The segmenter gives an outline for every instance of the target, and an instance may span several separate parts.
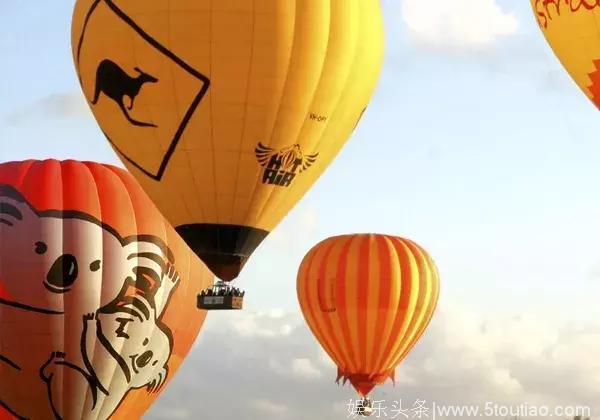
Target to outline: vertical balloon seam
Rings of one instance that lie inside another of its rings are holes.
[[[356,80],[357,63],[359,60],[359,43],[361,31],[365,30],[363,13],[358,12],[357,26],[356,30],[358,34],[356,38],[356,43],[352,51],[353,58],[352,60],[351,69],[348,73],[345,80],[341,95],[338,99],[331,116],[331,120],[336,120],[341,111],[340,104],[344,103],[346,98],[349,96],[348,87],[352,82]],[[329,138],[330,130],[339,129],[338,127],[333,127],[328,123],[314,147],[319,148],[325,138]],[[332,158],[328,165],[323,168],[321,173],[324,173],[327,168],[337,156],[341,150],[341,146],[338,151],[332,154]],[[343,143],[347,142],[353,130],[351,130],[350,134],[344,134],[341,138],[346,138],[346,141],[342,140]],[[365,2],[357,6],[360,11],[362,7],[371,7],[369,6],[365,6]]]
[[[107,171],[109,176],[113,176],[120,181],[117,185],[122,185],[126,192],[126,198],[130,205],[131,209],[131,223],[136,236],[144,235],[148,232],[141,232],[138,219],[136,198],[132,197],[132,192],[126,182],[121,177],[118,172],[113,170],[114,171]],[[123,398],[119,404],[119,407],[125,404],[132,406],[144,407],[143,412],[148,406],[145,400],[144,389],[149,389],[146,387],[138,389],[131,389],[127,395]],[[134,272],[135,279],[134,280],[135,288],[143,290],[143,286],[139,284],[139,276]],[[149,329],[148,333],[151,337],[158,328],[157,324],[153,323],[153,327]],[[136,242],[136,254],[140,254],[144,251],[140,249],[140,245]],[[155,220],[157,216],[153,215],[152,225],[160,223],[159,220]],[[164,240],[165,245],[168,249],[168,243],[165,235]],[[125,329],[126,332],[130,329],[128,324]],[[122,413],[129,416],[129,411]],[[122,352],[120,348],[119,353]]]
[[[281,91],[281,95],[276,107],[274,123],[272,130],[268,138],[265,142],[267,146],[271,146],[273,142],[273,136],[276,131],[281,111],[282,102],[288,89],[290,68],[297,40],[297,19],[299,5],[298,4],[299,0],[292,0],[295,5],[294,17],[293,22],[294,26],[288,64],[284,82]],[[261,178],[259,174],[256,178],[255,184],[249,196],[254,196],[259,185]],[[245,222],[249,219],[250,212],[255,210],[250,205],[246,211]],[[259,223],[260,217],[260,212],[256,212],[257,216],[255,217],[257,226],[263,226]],[[271,187],[270,191],[267,192],[267,197],[275,191],[275,187]],[[269,231],[273,229],[265,229]]]
[[[335,312],[328,314],[320,308],[316,316],[316,321],[320,326],[329,341],[334,354],[332,358],[337,365],[345,364],[348,357],[345,346],[342,345],[343,339],[338,336],[342,332],[333,325],[338,315],[339,307],[337,303],[337,292],[336,297]],[[325,250],[325,255],[321,256],[318,266],[318,273],[316,277],[317,281],[321,281],[323,277],[335,277],[330,275],[331,266],[326,260],[340,251],[340,244],[335,241],[324,241],[315,249]],[[313,297],[307,296],[308,300],[311,301]]]
[[[346,242],[344,243],[337,260],[332,262],[335,267],[335,278],[338,279],[336,293],[337,309],[333,317],[337,322],[342,339],[341,347],[344,352],[344,358],[343,363],[345,371],[352,371],[358,368],[354,363],[354,351],[351,344],[351,340],[347,326],[348,322],[346,306],[347,299],[346,295],[346,291],[348,287],[347,283],[346,272],[347,271],[346,262],[352,242],[352,239],[349,235]]]
[[[318,137],[317,141],[313,142],[313,149],[318,149],[326,138],[331,126],[331,121],[335,120],[338,112],[339,106],[346,94],[347,86],[351,83],[353,71],[349,71],[345,78],[344,87],[340,96],[336,101],[336,105],[332,107],[333,111],[329,119],[324,122],[325,127]],[[319,176],[314,174],[302,183],[309,187],[315,184],[320,176],[325,172],[331,162],[320,168],[315,168],[318,172]],[[356,44],[352,50],[353,59],[351,69],[356,65],[358,49]],[[347,135],[346,139],[342,138],[341,144],[335,140],[333,148],[341,149],[341,146],[347,142]],[[274,204],[266,203],[262,210],[263,212],[270,208],[269,206],[277,208],[278,201]],[[322,82],[323,74],[321,74],[315,90],[315,94]],[[321,70],[323,71],[327,60],[331,59],[327,52]],[[298,198],[299,202],[305,196],[308,191],[307,190],[303,193],[299,193]],[[357,32],[360,32],[361,19],[359,16],[357,27]],[[308,107],[313,107],[315,98],[313,94],[313,98]],[[311,121],[305,120],[303,124],[302,129]],[[332,160],[336,157],[340,150],[332,155]],[[332,24],[330,22],[330,32],[329,36],[331,37],[331,28]],[[330,13],[331,22],[334,18]],[[354,9],[357,6],[348,6]],[[280,196],[279,201],[284,200]],[[282,215],[285,216],[289,210]],[[328,41],[327,49],[330,46]],[[331,9],[331,1],[330,6]]]
[[[38,165],[46,167],[43,163],[52,162],[54,166],[53,171],[44,175],[52,178],[56,178],[56,187],[60,186],[60,192],[54,191],[52,192],[58,196],[59,207],[55,210],[62,211],[67,210],[67,203],[70,198],[64,188],[66,181],[70,176],[64,173],[67,169],[64,163],[53,160],[40,163]],[[78,408],[69,403],[68,411],[65,403],[66,385],[65,377],[63,377],[62,388],[63,393],[61,402],[62,406],[60,409],[64,416],[68,417],[72,415],[81,414],[83,411],[83,404],[88,394],[87,389],[84,397]],[[62,217],[60,220],[61,226],[62,249],[61,256],[67,253],[65,247],[65,242],[64,238],[68,237],[69,232],[66,229],[65,221]],[[67,321],[67,317],[65,314],[62,318],[62,329],[61,334],[63,342],[66,338],[66,332],[70,330]],[[63,351],[68,354],[68,350],[64,342],[62,343]],[[66,315],[68,309],[64,305],[64,299],[62,299],[63,305],[63,311]]]
[[[430,301],[431,285],[430,272],[424,260],[420,247],[414,247],[409,241],[405,241],[406,244],[415,258],[419,272],[419,299],[415,308],[412,328],[404,344],[396,356],[396,359],[392,362],[398,363],[404,358],[415,344],[418,337],[423,326],[423,322],[425,314],[424,308],[428,305]]]
[[[108,180],[102,177],[101,166],[91,162],[86,165],[92,174],[94,180],[98,191],[99,207],[99,219],[103,221],[106,211],[106,204],[108,203],[112,204],[112,200],[117,199],[116,195],[111,197],[111,201],[105,201],[106,187],[105,183]],[[117,375],[117,366],[113,365],[112,373],[108,376],[112,379],[106,384],[102,384],[109,392]],[[97,342],[94,343],[94,356],[96,356],[96,348],[103,344]],[[102,404],[102,396],[99,396],[99,398],[96,402],[96,404]],[[96,417],[98,419],[104,411],[100,409]],[[117,354],[121,352],[122,348],[116,349]],[[103,283],[106,281],[104,277],[104,271],[103,274]],[[100,289],[98,293],[102,294],[102,289]],[[122,235],[122,233],[117,231],[118,235]],[[129,328],[126,326],[125,331]],[[113,228],[118,229],[114,225]],[[104,251],[104,243],[103,245],[103,253]],[[95,359],[93,363],[97,363]],[[110,192],[114,194],[114,191]]]
[[[409,307],[411,298],[414,294],[414,287],[412,279],[413,275],[410,268],[410,264],[406,263],[408,258],[404,249],[398,246],[398,239],[393,237],[386,237],[389,239],[396,258],[395,263],[399,266],[400,286],[400,294],[397,306],[393,310],[393,325],[387,343],[385,344],[383,353],[379,365],[383,369],[389,365],[390,353],[391,355],[401,339],[400,333],[406,328],[406,321],[405,317],[399,315],[405,306]]]
[[[375,355],[376,337],[378,333],[376,329],[381,316],[379,309],[381,291],[384,280],[381,275],[381,268],[379,264],[379,250],[377,246],[377,240],[375,235],[370,234],[365,236],[368,244],[367,251],[368,270],[366,270],[367,275],[366,279],[361,280],[368,284],[366,299],[363,303],[366,317],[366,338],[364,343],[366,351],[364,355],[364,370],[368,372],[373,370],[373,362]]]
[[[331,341],[334,352],[337,356],[333,359],[339,367],[340,364],[346,365],[349,358],[347,347],[343,345],[344,338],[338,315],[340,308],[338,301],[338,285],[336,281],[338,277],[331,274],[331,271],[336,269],[335,265],[330,264],[328,260],[338,261],[339,255],[348,244],[350,238],[346,238],[345,242],[333,241],[325,241],[317,248],[328,248],[327,254],[320,259],[318,278],[332,278],[333,285],[336,289],[335,296],[335,311],[330,313],[320,310],[317,315],[317,320],[325,331],[325,334]],[[336,258],[331,258],[332,254]]]
[[[329,52],[331,44],[333,21],[336,17],[332,15],[332,0],[326,0],[329,7],[329,18],[328,35],[325,47],[323,59],[320,64],[320,71],[319,76],[316,80],[311,96],[311,100],[307,102],[307,109],[305,114],[305,118],[299,128],[296,139],[294,143],[298,143],[299,138],[300,138],[308,125],[312,122],[308,117],[310,109],[314,107],[316,98],[323,81],[325,68],[328,62],[331,58]],[[281,194],[274,194],[276,188],[272,189],[273,194],[269,194],[268,199],[264,202],[259,214],[258,219],[262,219],[263,213],[267,213],[272,208],[278,209],[281,205],[281,201],[285,200],[285,195]],[[317,141],[309,143],[313,149],[319,147],[323,134],[322,132]],[[306,192],[299,194],[299,201],[303,198]],[[290,208],[281,215],[284,217],[289,213]],[[330,118],[323,123],[328,126]],[[314,184],[315,180],[310,184]],[[323,171],[318,172],[323,173]]]
[[[369,302],[372,292],[373,287],[377,281],[376,277],[372,282],[373,277],[371,272],[372,268],[371,259],[371,235],[365,235],[360,237],[361,245],[359,253],[357,272],[357,300],[356,304],[357,314],[359,314],[357,328],[361,371],[367,371],[368,357],[370,352],[369,343],[370,318],[371,312],[369,309]],[[364,312],[364,316],[360,315]]]
[[[398,340],[397,331],[402,327],[402,320],[398,315],[398,308],[403,298],[403,294],[405,291],[405,287],[403,287],[404,277],[402,267],[397,270],[399,294],[393,307],[391,304],[392,298],[390,295],[389,306],[386,323],[390,325],[386,328],[388,330],[386,334],[387,339],[382,341],[380,346],[375,364],[380,371],[385,369],[385,356],[392,351],[393,344]],[[392,242],[393,238],[386,235],[382,235],[379,240],[384,242],[387,248],[387,259],[390,270],[390,282],[392,281],[391,276],[391,268],[394,263],[397,267],[400,258],[396,249]]]
[[[409,240],[404,240],[405,245],[409,247],[410,251],[415,258],[419,272],[419,299],[417,303],[413,325],[407,338],[402,346],[395,355],[392,364],[395,365],[399,364],[406,356],[414,346],[422,333],[424,327],[423,322],[425,314],[424,308],[428,306],[430,301],[431,283],[430,274],[420,247],[414,247]]]
[[[216,153],[216,147],[214,133],[214,102],[213,98],[215,89],[213,88],[208,94],[209,118],[210,136],[212,159],[212,166],[213,184],[217,185],[217,171],[216,167],[217,163]],[[214,16],[213,0],[209,0],[209,76],[212,80],[213,74],[213,59],[212,61],[214,46],[214,38],[213,34]],[[218,193],[215,187],[214,194],[214,205],[217,210],[219,206]],[[218,210],[216,211],[216,222],[217,224],[221,223]]]
[[[99,211],[98,218],[101,222],[103,220],[102,211],[102,204],[96,178],[90,168],[91,163],[80,163],[82,171],[86,171],[88,174],[95,191],[95,195],[97,202]],[[86,390],[86,396],[83,402],[82,412],[88,401],[92,401],[91,406],[95,405],[91,389]],[[92,354],[87,356],[91,358],[93,366],[97,366],[96,353],[96,349],[99,343],[96,340],[93,345]],[[105,271],[105,261],[102,261],[100,265],[100,278],[103,283],[106,276]],[[102,257],[103,257],[105,245],[103,233],[100,236],[100,247],[102,251]],[[94,298],[99,304],[102,300],[101,295],[102,291],[101,286],[98,290],[98,296],[94,296]]]
[[[306,309],[305,313],[308,317],[309,325],[315,336],[321,340],[326,351],[334,361],[339,358],[337,350],[338,345],[335,341],[335,337],[332,337],[324,331],[323,324],[326,318],[321,311],[314,307],[311,296],[318,285],[325,267],[325,260],[333,248],[334,244],[332,243],[316,249],[307,261],[307,265],[303,277],[303,295],[306,305]],[[312,273],[316,271],[316,276]]]
[[[60,189],[57,191],[52,187],[53,194],[58,197],[57,199],[60,204],[56,210],[61,211],[65,211],[65,192],[63,186],[62,165],[53,159],[51,159],[44,162],[40,162],[36,164],[44,173],[44,178],[52,180],[53,186]],[[60,218],[61,230],[61,256],[66,254],[64,237],[67,237],[67,233],[64,219]],[[61,336],[64,341],[65,337],[65,333],[67,330],[67,321],[66,316],[62,316]],[[60,409],[63,414],[66,410],[63,396]],[[65,379],[63,376],[61,385],[61,389],[64,393],[65,387]],[[63,313],[66,313],[64,299],[61,300]],[[62,347],[64,348],[64,343],[61,343]]]
[[[414,308],[418,300],[420,291],[419,286],[419,273],[414,256],[406,246],[402,238],[391,238],[401,260],[400,266],[408,275],[402,277],[406,282],[403,286],[410,285],[402,288],[408,290],[401,292],[406,295],[407,303],[406,307],[397,307],[397,319],[400,320],[400,324],[394,332],[392,336],[391,347],[384,359],[383,366],[387,368],[391,367],[394,357],[403,346],[411,327],[412,322],[414,315]]]
[[[116,194],[109,199],[106,196],[107,192],[105,189],[110,186],[109,180],[111,176],[115,179],[118,179],[117,175],[110,171],[105,171],[103,166],[91,163],[90,168],[96,180],[101,181],[100,188],[98,188],[99,196],[101,205],[100,212],[101,218],[106,211],[106,204],[112,207],[114,204],[114,199],[118,197]],[[131,224],[134,232],[137,232],[137,222],[135,219],[134,205],[125,186],[120,182],[114,184],[115,191],[111,191],[113,194],[120,190],[123,199],[125,196],[129,203],[129,210],[131,217]],[[117,379],[118,365],[114,364],[107,388],[109,391],[113,386],[113,382]],[[127,399],[131,397],[130,393],[124,399],[120,401],[114,411],[115,413]],[[125,344],[123,342],[119,348],[113,347],[117,354],[121,353]],[[136,253],[139,253],[139,246],[136,242]],[[132,279],[136,287],[137,285],[137,279]],[[125,326],[124,330],[128,332],[129,326]],[[127,273],[131,275],[134,273]],[[119,232],[121,236],[123,235]]]
[[[431,322],[437,306],[439,295],[439,274],[435,265],[435,264],[429,255],[423,250],[424,256],[428,262],[432,277],[432,297],[428,307],[426,311],[425,310],[426,316],[424,322],[423,328],[412,347],[406,353],[410,352],[420,339],[423,336]]]
[[[353,80],[352,76],[354,71],[350,70],[345,77],[344,86],[341,90],[341,94],[337,99],[334,106],[332,106],[332,114],[329,119],[325,123],[325,127],[317,140],[313,146],[314,150],[318,150],[325,139],[328,138],[327,135],[331,126],[331,121],[336,119],[337,113],[340,103],[342,103],[345,96],[347,96],[347,88]],[[355,68],[358,56],[358,40],[359,36],[356,36],[356,42],[353,46],[351,53],[352,57],[350,69]],[[362,17],[358,12],[357,26],[355,29],[358,34],[361,30]],[[321,170],[323,174],[329,165],[325,165]],[[352,10],[356,10],[357,6],[350,6]],[[342,143],[346,143],[343,139]],[[335,153],[333,157],[334,158],[337,153]],[[349,139],[346,136],[346,141]],[[319,83],[321,83],[320,79]],[[316,180],[312,182],[316,182]]]
[[[257,221],[263,219],[264,215],[270,208],[276,206],[271,202],[277,203],[281,200],[282,194],[276,194],[279,192],[276,187],[271,187],[268,193],[266,198],[258,208],[260,209],[257,213]],[[307,103],[307,109],[311,104],[314,99],[318,85],[318,79],[313,89],[312,94],[313,99]],[[296,144],[298,140],[298,136],[301,132],[301,127],[296,134],[294,141]],[[324,60],[321,64],[320,71],[323,71]],[[292,48],[292,53],[290,59],[294,56],[294,48]],[[328,2],[326,3],[330,5],[331,0],[323,0]],[[282,99],[287,97],[284,92]],[[294,40],[296,39],[298,34],[295,33]],[[296,31],[299,25],[295,25],[295,29]],[[296,54],[300,54],[302,52],[296,51]],[[328,40],[325,49],[327,49],[329,38]],[[288,66],[288,76],[290,72],[291,73]],[[306,114],[308,114],[308,109],[307,110]],[[277,128],[277,123],[275,127]],[[283,215],[287,214],[287,212]],[[287,85],[287,79],[286,82]]]
[[[362,348],[361,338],[359,325],[361,317],[359,311],[360,286],[359,271],[361,260],[361,246],[364,238],[357,236],[352,238],[352,244],[350,248],[351,257],[346,260],[347,267],[346,276],[347,285],[346,292],[347,303],[346,307],[349,319],[347,326],[351,339],[352,348],[357,350],[354,354],[354,363],[358,372],[362,372],[363,368],[362,363],[362,356],[361,352]]]
[[[350,348],[352,349],[354,372],[361,372],[360,348],[358,330],[358,323],[359,315],[357,306],[359,293],[358,288],[358,273],[357,269],[359,260],[358,255],[360,251],[359,245],[361,241],[361,237],[352,236],[347,257],[344,262],[345,266],[345,274],[344,278],[346,283],[345,292],[346,303],[344,307],[346,314],[346,322],[343,327],[347,330],[350,341]]]
[[[347,350],[347,354],[345,362],[345,374],[347,379],[353,373],[358,372],[360,368],[358,361],[357,347],[353,345],[355,342],[352,337],[350,329],[350,314],[348,308],[352,303],[352,299],[348,296],[351,286],[348,274],[351,269],[348,261],[352,261],[355,257],[352,249],[356,238],[348,234],[347,240],[337,262],[336,278],[339,279],[338,284],[337,293],[341,301],[337,312],[339,320],[339,324],[344,342],[342,347]],[[339,241],[339,238],[334,239]]]
[[[247,123],[250,92],[252,71],[254,64],[254,57],[256,37],[256,0],[252,0],[252,38],[250,50],[250,58],[248,64],[248,69],[246,83],[246,90],[244,106],[244,114],[242,127],[242,131],[240,136],[240,140],[238,144],[238,162],[236,166],[236,174],[234,178],[235,181],[233,199],[232,198],[231,220],[235,220],[234,215],[237,198],[240,172],[242,144],[246,133]]]
[[[381,320],[381,324],[376,327],[379,339],[378,351],[373,361],[375,368],[381,369],[382,364],[386,349],[392,337],[392,332],[396,318],[396,309],[400,302],[400,294],[402,291],[401,283],[402,279],[401,272],[397,271],[396,275],[392,275],[393,267],[392,269],[393,262],[399,260],[394,247],[391,245],[390,238],[384,235],[382,236],[377,235],[378,246],[381,247],[379,251],[379,258],[385,269],[382,275],[387,279],[387,297],[383,287],[382,290],[379,310],[384,311],[385,315]],[[392,291],[392,284],[398,283],[399,292],[397,297],[393,296]]]
[[[348,237],[341,237],[331,240],[332,248],[332,253],[336,256],[329,261],[323,258],[322,262],[324,275],[330,276],[334,279],[335,287],[336,311],[329,315],[322,312],[320,314],[325,320],[325,326],[334,339],[336,350],[340,356],[336,363],[344,369],[352,369],[354,358],[346,325],[341,316],[342,312],[346,313],[346,305],[339,299],[345,299],[345,291],[347,287],[345,275],[340,275],[340,270],[345,269],[342,265],[342,258],[347,255],[351,246],[352,238]],[[329,274],[332,270],[335,274]]]
[[[422,328],[412,347],[407,352],[412,350],[426,331],[432,319],[437,304],[439,293],[439,279],[437,269],[433,261],[426,251],[415,243],[410,242],[420,250],[427,265],[430,282],[430,295],[429,304],[427,308],[424,312]]]
[[[383,338],[385,331],[390,323],[390,316],[389,312],[391,308],[390,302],[391,296],[391,281],[392,283],[390,261],[385,237],[377,235],[373,235],[374,242],[379,268],[379,275],[378,275],[380,286],[377,304],[374,308],[377,314],[377,320],[373,327],[374,337],[372,353],[367,371],[372,371],[377,370],[381,367],[377,363],[381,356]]]

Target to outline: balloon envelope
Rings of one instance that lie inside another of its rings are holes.
[[[213,276],[164,219],[131,175],[121,169],[93,163],[48,160],[4,163],[0,165],[0,401],[6,412],[20,418],[44,419],[55,418],[73,419],[140,418],[179,367],[190,349],[205,319],[205,313],[195,308],[197,292],[213,282]]]
[[[439,285],[437,269],[428,254],[412,241],[386,235],[358,234],[329,238],[313,248],[304,259],[298,272],[297,293],[302,311],[311,331],[338,367],[338,379],[349,380],[360,395],[365,396],[377,385],[389,378],[395,379],[395,368],[402,361],[424,333],[434,313],[439,295]]]
[[[538,22],[546,39],[565,68],[588,98],[593,101],[596,106],[600,108],[600,34],[597,23],[600,18],[600,2],[587,0],[531,0],[531,4]]]
[[[221,279],[228,281],[236,278],[251,253],[308,190],[342,148],[366,108],[378,78],[382,61],[383,35],[379,0],[214,1],[210,0],[77,0],[73,20],[73,54],[82,89],[96,118],[109,141],[161,211],[192,248]]]

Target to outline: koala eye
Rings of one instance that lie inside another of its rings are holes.
[[[94,272],[98,271],[101,267],[101,262],[100,260],[96,260],[90,264],[90,269],[93,273]]]
[[[35,252],[40,255],[42,255],[46,253],[48,248],[46,243],[39,241],[35,243]]]

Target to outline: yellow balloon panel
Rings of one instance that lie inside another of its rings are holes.
[[[270,231],[318,178],[346,141],[368,103],[380,70],[383,49],[380,5],[377,0],[255,0],[211,1],[207,0],[155,1],[80,0],[76,7],[73,25],[74,57],[84,92],[106,136],[170,221],[176,226],[198,222],[249,226]]]
[[[600,29],[600,1],[594,0],[531,0],[531,4],[538,22],[548,42],[563,65],[586,95],[598,106],[600,106]]]

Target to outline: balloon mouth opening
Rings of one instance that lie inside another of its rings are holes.
[[[249,258],[244,256],[222,254],[200,253],[199,256],[216,277],[225,282],[231,282],[237,278]]]
[[[250,256],[266,237],[269,232],[260,229],[247,226],[222,224],[189,224],[176,227],[176,230],[184,240],[218,278],[226,282],[230,282],[237,278]]]
[[[384,384],[387,379],[391,379],[395,383],[395,372],[393,369],[385,372],[368,374],[369,373],[355,373],[345,372],[338,368],[338,376],[336,382],[339,383],[342,379],[344,385],[349,381],[357,392],[361,398],[366,398],[376,386]]]

